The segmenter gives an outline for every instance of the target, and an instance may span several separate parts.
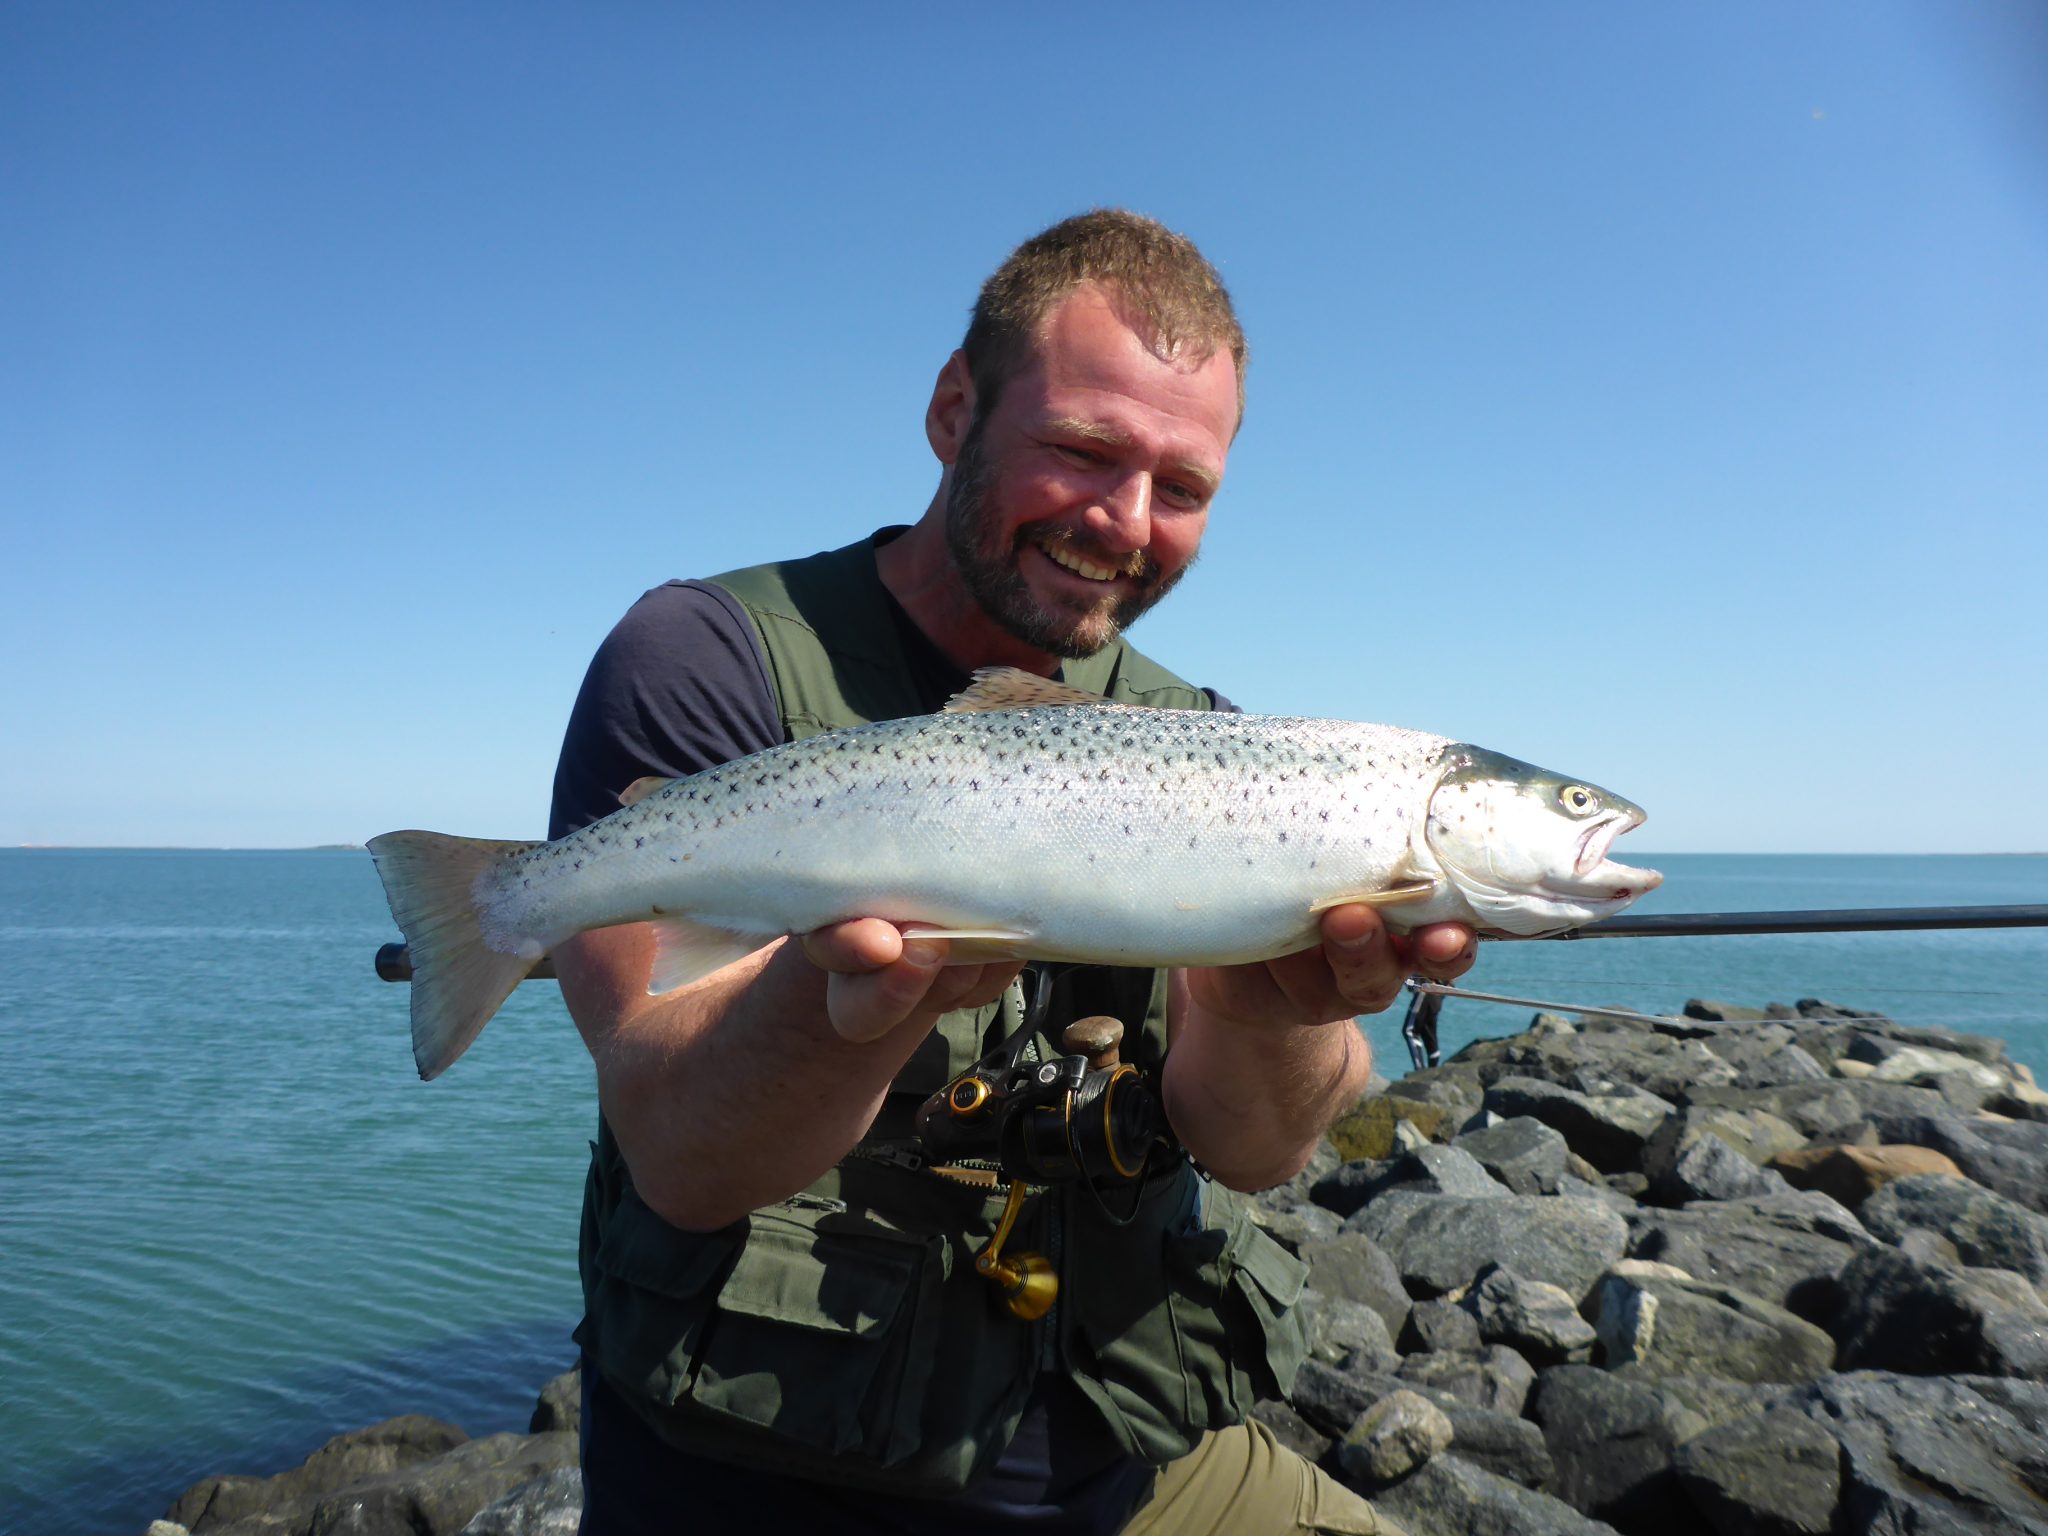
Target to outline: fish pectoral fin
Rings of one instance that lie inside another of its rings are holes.
[[[743,932],[668,915],[653,920],[655,953],[647,988],[649,995],[659,995],[681,988],[764,947],[778,935]]]
[[[622,807],[630,807],[676,781],[672,778],[658,775],[650,775],[637,779],[618,794],[617,799]]]
[[[1310,906],[1311,914],[1318,914],[1341,905],[1358,904],[1379,908],[1395,907],[1425,900],[1435,893],[1437,886],[1435,881],[1415,880],[1380,889],[1340,893],[1317,901]]]
[[[946,928],[931,924],[907,923],[900,928],[905,938],[942,939],[949,944],[948,964],[962,964],[1029,958],[1027,948],[1035,936],[1022,930],[997,928]]]
[[[947,701],[940,712],[951,713],[987,712],[1045,705],[1086,705],[1115,708],[1131,707],[1113,703],[1100,695],[1015,668],[989,667],[976,670],[968,687]]]

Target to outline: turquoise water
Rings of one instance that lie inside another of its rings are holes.
[[[292,1465],[330,1434],[400,1412],[430,1412],[478,1433],[523,1426],[537,1385],[573,1360],[576,1205],[595,1111],[591,1069],[550,985],[524,987],[455,1070],[428,1086],[411,1071],[403,990],[373,980],[369,957],[392,933],[367,856],[359,852],[11,851],[0,852],[0,1434],[0,1524],[27,1532],[136,1532],[200,1475]],[[1470,985],[1542,998],[1669,1012],[1695,994],[1749,1004],[1811,996],[2005,1037],[2021,1061],[2048,1068],[2048,930],[1978,933],[1648,940],[1488,946]],[[1644,911],[2048,901],[2048,858],[1632,856],[1669,874]],[[1443,1016],[1444,1045],[1521,1028],[1528,1010],[1454,1001]],[[1404,1059],[1391,1020],[1371,1029],[1390,1071]]]

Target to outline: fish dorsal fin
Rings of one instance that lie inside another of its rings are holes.
[[[1012,667],[987,667],[976,670],[968,687],[949,700],[941,712],[952,713],[986,712],[1046,705],[1091,705],[1101,707],[1128,707],[1114,704],[1095,693]]]
[[[617,797],[622,807],[629,807],[657,792],[675,780],[669,777],[650,775],[636,780],[619,793]]]

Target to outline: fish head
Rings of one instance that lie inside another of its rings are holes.
[[[1470,906],[1482,930],[1521,937],[1558,932],[1617,913],[1663,880],[1660,872],[1623,865],[1608,857],[1612,842],[1647,819],[1640,807],[1608,790],[1480,748],[1458,743],[1445,750],[1445,769],[1433,790],[1423,832],[1429,855]]]

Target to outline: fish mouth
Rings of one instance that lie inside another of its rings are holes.
[[[1556,894],[1607,901],[1628,901],[1662,884],[1663,876],[1658,871],[1624,865],[1607,857],[1612,844],[1621,836],[1642,824],[1647,818],[1639,808],[1629,805],[1614,810],[1592,822],[1580,836],[1570,880],[1545,883]]]

